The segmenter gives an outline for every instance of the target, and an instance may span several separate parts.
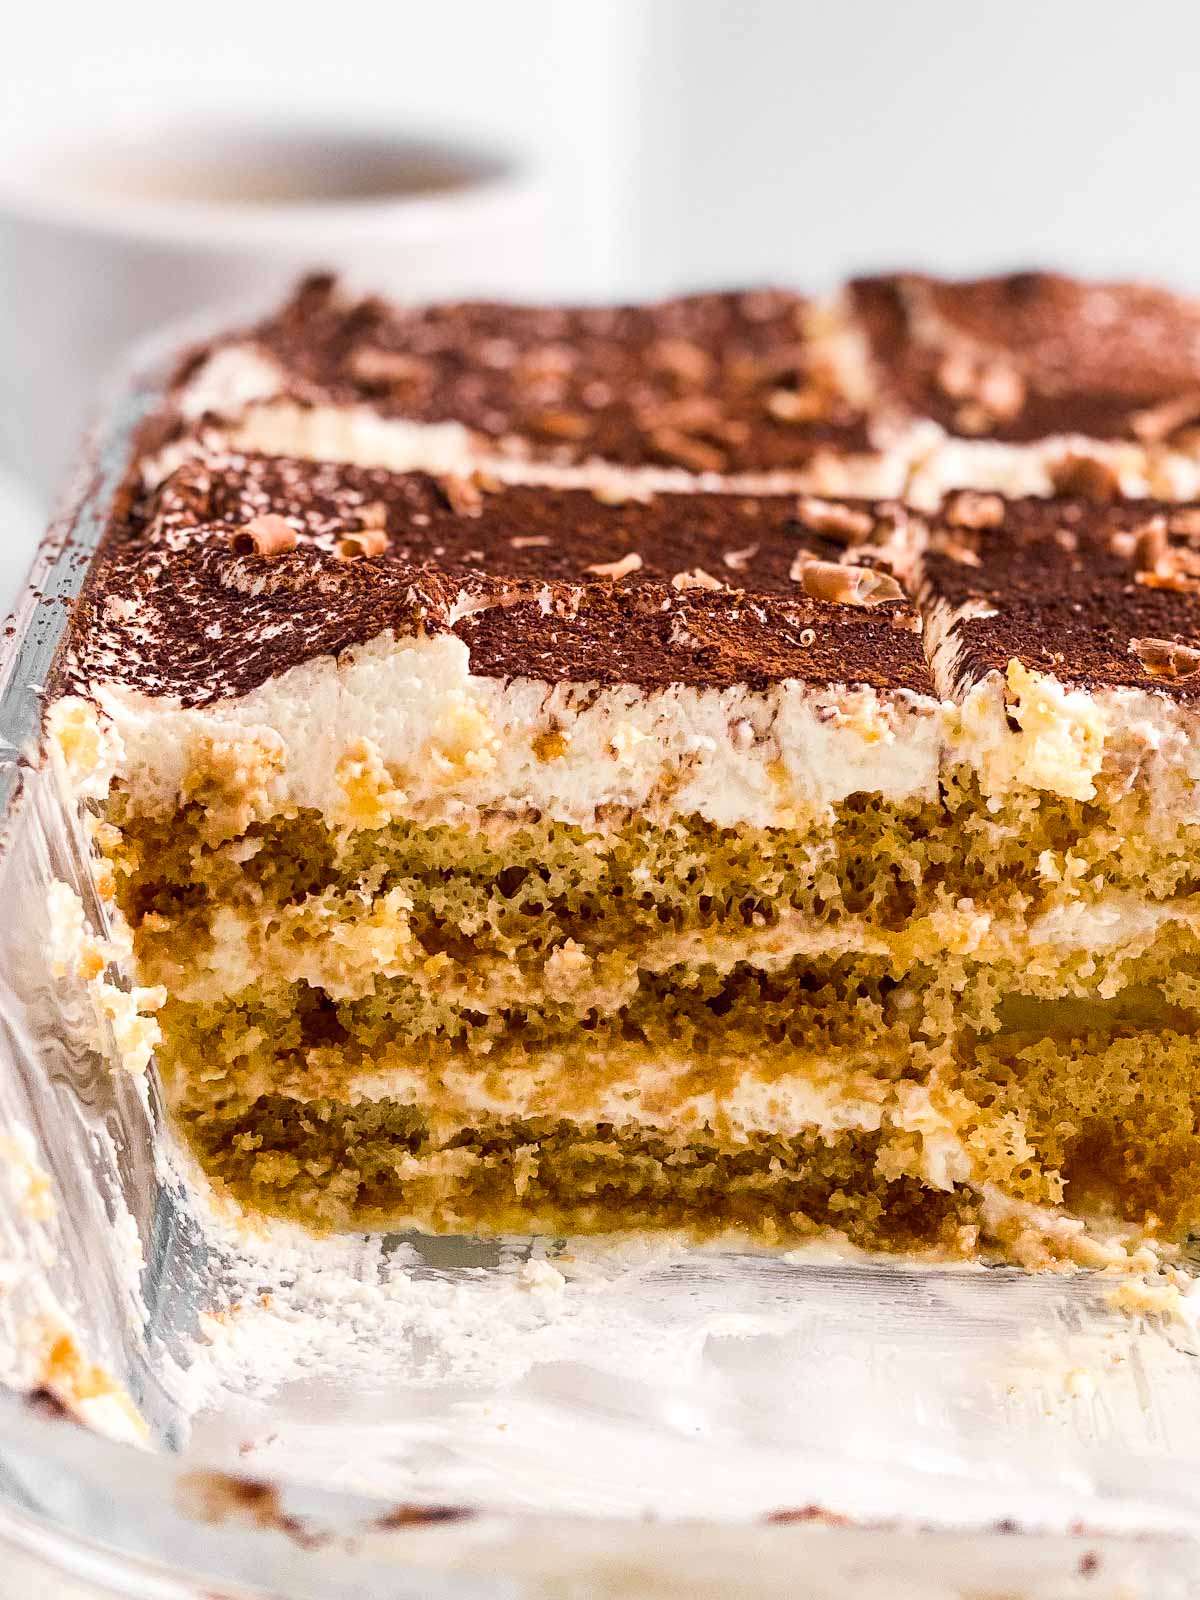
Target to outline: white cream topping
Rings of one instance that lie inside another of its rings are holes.
[[[183,417],[193,421],[208,413],[224,416],[235,415],[248,405],[280,394],[287,380],[287,374],[277,361],[253,344],[221,346],[211,354],[180,392],[177,403]]]
[[[935,509],[945,493],[964,488],[1016,497],[1054,495],[1056,472],[1070,456],[1099,462],[1111,469],[1122,494],[1131,498],[1191,499],[1200,494],[1200,461],[1176,450],[1121,441],[1104,441],[1081,435],[1054,435],[1028,443],[1012,443],[988,439],[968,440],[946,434],[937,424],[927,421],[917,424],[909,441],[913,469],[905,497],[918,508]]]
[[[217,430],[218,442],[237,451],[268,453],[398,471],[466,474],[481,469],[505,482],[588,488],[610,493],[617,498],[636,498],[659,492],[736,491],[759,493],[809,491],[826,494],[889,498],[902,494],[909,466],[901,450],[849,456],[820,452],[804,468],[729,474],[697,473],[665,466],[616,466],[598,457],[569,465],[504,453],[457,422],[424,423],[381,416],[366,406],[298,405],[283,398],[247,405],[227,429]]]
[[[465,822],[483,811],[536,811],[547,818],[590,827],[607,814],[638,810],[658,822],[694,815],[721,827],[794,827],[830,821],[830,809],[858,792],[898,804],[937,800],[940,773],[961,765],[973,770],[991,806],[1022,790],[1111,803],[1134,791],[1147,794],[1154,828],[1200,823],[1200,729],[1195,709],[1152,692],[1122,687],[1083,692],[1012,662],[1005,680],[993,673],[967,691],[962,703],[784,681],[765,690],[673,687],[655,691],[473,676],[466,645],[451,635],[397,639],[384,633],[334,659],[324,656],[291,668],[244,695],[195,709],[115,683],[97,685],[100,722],[82,701],[67,698],[52,708],[51,725],[75,783],[87,794],[102,794],[118,773],[140,807],[154,811],[177,806],[191,773],[217,762],[256,792],[255,814],[262,817],[304,806],[350,826],[378,826],[392,819]]]
[[[208,414],[226,420],[206,430],[206,442],[237,450],[403,471],[464,475],[482,469],[504,482],[592,488],[621,499],[673,491],[739,490],[756,493],[799,491],[884,498],[902,495],[910,463],[900,442],[896,448],[847,457],[822,450],[804,468],[722,475],[661,466],[619,467],[598,458],[566,465],[506,452],[457,421],[421,422],[379,415],[369,405],[299,404],[284,395],[288,376],[276,362],[252,343],[226,345],[213,353],[180,392],[179,406],[189,420]],[[157,483],[180,462],[188,447],[175,444],[144,466],[147,482]],[[846,330],[825,342],[839,353],[852,335]],[[839,372],[848,358],[839,354]],[[858,368],[866,357],[857,351]],[[859,373],[854,388],[866,380]]]
[[[729,488],[755,492],[802,490],[828,494],[903,499],[932,510],[946,493],[963,487],[1013,496],[1054,494],[1054,470],[1073,455],[1110,466],[1124,496],[1182,500],[1200,497],[1200,460],[1176,448],[1064,433],[1025,443],[955,437],[931,420],[894,416],[875,420],[872,452],[854,457],[821,451],[804,470],[722,476],[661,467],[619,468],[598,460],[563,466],[505,454],[457,422],[422,423],[380,416],[365,405],[299,405],[285,396],[287,373],[252,341],[217,348],[180,392],[179,405],[184,417],[219,416],[229,424],[213,431],[211,439],[233,448],[396,470],[462,474],[483,467],[503,480],[599,488],[632,494]],[[843,292],[811,304],[806,320],[813,356],[853,404],[878,410],[880,398],[867,344]],[[146,469],[149,482],[159,481],[179,460],[178,445]]]
[[[333,659],[325,656],[292,668],[244,695],[195,710],[112,683],[97,689],[109,726],[103,753],[142,805],[165,809],[177,804],[186,779],[207,748],[245,746],[239,762],[269,794],[269,812],[307,806],[355,822],[350,756],[373,770],[383,812],[373,819],[465,820],[478,809],[524,810],[569,823],[591,824],[605,808],[640,809],[661,819],[694,815],[720,826],[783,826],[818,816],[853,793],[867,792],[897,803],[936,796],[946,710],[914,695],[879,696],[869,689],[814,689],[787,681],[767,690],[671,688],[653,692],[477,677],[470,672],[467,647],[454,636],[396,639],[386,633]]]
[[[1014,789],[1026,787],[1086,801],[1101,795],[1109,804],[1134,791],[1148,791],[1154,823],[1165,829],[1200,822],[1200,725],[1196,709],[1153,692],[1127,687],[1109,687],[1091,691],[1070,688],[1049,675],[1032,672],[1014,660],[1003,679],[992,673],[966,692],[949,752],[975,770],[986,798],[997,802]]]

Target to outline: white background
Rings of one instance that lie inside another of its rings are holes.
[[[15,129],[70,127],[168,102],[191,108],[337,116],[409,127],[490,133],[535,152],[550,172],[561,219],[565,287],[592,291],[776,274],[815,280],[867,263],[915,261],[957,269],[1046,260],[1092,270],[1140,270],[1200,283],[1197,132],[1200,121],[1200,7],[1189,0],[877,0],[285,0],[204,0],[203,5],[147,0],[26,1],[6,8],[0,62],[0,139]]]
[[[0,57],[0,137],[33,126],[52,130],[170,103],[193,109],[339,117],[411,128],[491,133],[534,152],[550,172],[563,235],[564,288],[592,291],[774,275],[821,280],[854,266],[911,260],[953,269],[1046,261],[1094,270],[1143,271],[1200,284],[1197,130],[1200,125],[1200,5],[1177,0],[721,0],[204,0],[204,4],[114,0],[107,4],[26,0],[6,8]]]
[[[1191,0],[830,0],[827,4],[722,3],[718,0],[650,0],[656,92],[647,97],[644,145],[649,154],[649,182],[639,193],[634,257],[638,270],[662,278],[729,278],[778,274],[819,281],[857,267],[914,263],[950,271],[1050,264],[1091,272],[1146,273],[1200,288],[1200,7]]]
[[[556,218],[555,276],[564,294],[640,293],[714,282],[778,278],[820,285],[853,268],[909,262],[954,271],[1049,263],[1088,272],[1141,273],[1200,288],[1197,128],[1200,123],[1200,7],[1191,0],[1004,0],[422,0],[206,0],[202,6],[135,0],[63,4],[28,1],[6,8],[0,57],[0,140],[33,130],[64,131],[171,103],[185,110],[342,119],[421,130],[481,134],[532,152],[547,170]],[[23,563],[29,519],[0,503],[0,562]],[[0,316],[37,316],[37,306],[1,306]]]

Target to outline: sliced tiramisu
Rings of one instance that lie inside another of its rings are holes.
[[[1184,499],[1200,495],[1200,303],[1165,290],[1132,283],[1086,283],[1043,272],[961,281],[906,274],[855,280],[840,294],[813,301],[781,289],[698,295],[650,306],[545,308],[475,303],[413,308],[345,297],[329,279],[313,278],[280,312],[250,329],[215,341],[190,359],[177,384],[178,426],[239,448],[389,467],[464,473],[481,464],[501,478],[586,484],[619,494],[663,488],[805,489],[833,494],[902,495],[927,507],[953,487],[977,487],[1016,495],[1064,492],[1108,500],[1118,494]]]
[[[1200,1074],[1200,510],[1194,507],[1036,499],[1002,503],[993,495],[964,494],[932,521],[923,560],[925,640],[939,693],[959,711],[943,760],[942,803],[991,854],[991,867],[1006,885],[1005,909],[974,893],[975,906],[992,912],[989,929],[961,969],[953,955],[943,973],[954,995],[953,1023],[965,1092],[1011,1114],[1039,1167],[1058,1174],[1070,1208],[1162,1222],[1174,1234],[1194,1227],[1200,1214],[1200,1145],[1195,1120]]]
[[[849,335],[870,349],[870,376],[864,386],[877,413],[902,422],[928,420],[912,452],[918,467],[910,490],[924,504],[956,486],[991,488],[1012,494],[1077,493],[1111,500],[1117,493],[1187,499],[1200,493],[1200,303],[1163,289],[1133,283],[1087,283],[1053,274],[1029,272],[957,283],[909,273],[851,282],[841,303],[840,317]]]
[[[114,764],[106,840],[143,983],[166,985],[161,1062],[170,1098],[210,1169],[255,1203],[335,1225],[413,1219],[442,1226],[596,1227],[669,1222],[745,1223],[765,1232],[799,1225],[856,1175],[874,1226],[891,1179],[871,1175],[894,1118],[908,1115],[908,1032],[893,1010],[896,975],[940,949],[942,933],[913,921],[914,845],[928,829],[944,735],[914,612],[892,570],[907,554],[908,515],[898,508],[776,497],[668,495],[612,507],[585,490],[505,489],[260,458],[228,458],[185,465],[113,538],[81,614],[69,683],[98,707]],[[957,1216],[950,1192],[936,1216],[895,1203],[886,1228],[936,1235]]]
[[[829,322],[827,309],[790,291],[772,289],[695,295],[647,306],[537,307],[476,302],[412,308],[346,298],[329,278],[313,278],[275,315],[196,354],[181,373],[176,402],[184,424],[200,424],[236,448],[408,469],[463,472],[482,464],[501,478],[596,486],[616,493],[738,485],[751,490],[799,488],[881,495],[900,492],[906,464],[869,425],[866,377],[853,336]]]
[[[583,446],[567,441],[563,484],[513,482],[491,469],[429,474],[231,449],[229,431],[327,403],[295,392],[210,423],[150,465],[136,462],[76,617],[50,720],[72,774],[104,814],[99,834],[142,986],[165,988],[158,1062],[173,1112],[213,1179],[246,1202],[317,1225],[566,1230],[677,1225],[787,1239],[829,1227],[864,1245],[969,1253],[993,1243],[1026,1260],[1085,1253],[1074,1218],[1103,1216],[1178,1233],[1200,1220],[1200,1168],[1192,1126],[1200,970],[1195,923],[1200,783],[1200,512],[1189,506],[959,492],[928,514],[895,501],[747,491],[740,473],[777,464],[748,421],[730,476],[652,487],[616,419],[633,411],[613,371],[603,469],[575,478]],[[387,429],[397,417],[329,377],[329,290],[322,288],[289,353],[260,330],[262,356]],[[451,397],[427,414],[430,427],[456,407],[479,453],[479,415]],[[372,329],[372,347],[403,351],[399,333]]]

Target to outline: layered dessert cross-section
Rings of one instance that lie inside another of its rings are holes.
[[[235,350],[245,380],[245,339],[222,342],[191,363],[146,439],[75,615],[49,713],[54,745],[95,812],[104,874],[142,985],[164,991],[157,1062],[175,1120],[215,1183],[249,1204],[318,1226],[558,1231],[673,1226],[787,1240],[828,1229],[865,1246],[1081,1259],[1080,1218],[1181,1234],[1200,1220],[1198,866],[1200,859],[1200,508],[1094,495],[1015,498],[957,489],[934,508],[749,484],[745,474],[780,470],[770,412],[751,416],[719,473],[652,478],[644,440],[626,446],[649,319],[611,312],[621,336],[597,355],[567,313],[539,313],[591,373],[607,362],[590,459],[579,441],[542,442],[450,333],[430,356],[434,310],[414,318],[411,351],[433,367],[423,419],[337,386],[344,316],[322,286],[308,310],[258,346],[264,368],[304,372],[324,397],[262,399],[186,421],[181,395]],[[235,430],[326,406],[389,427],[457,427],[454,471],[326,461],[237,444]],[[528,446],[510,451],[540,482],[498,469],[479,395]],[[373,307],[370,347],[405,355],[404,320]],[[701,297],[723,330],[741,297]],[[508,373],[532,317],[512,315]],[[487,307],[488,339],[506,338],[504,312]],[[829,451],[860,455],[857,427]]]

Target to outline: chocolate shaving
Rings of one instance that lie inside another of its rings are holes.
[[[1200,649],[1169,640],[1135,638],[1130,641],[1129,649],[1138,659],[1151,676],[1175,678],[1189,676],[1200,670]]]
[[[254,518],[233,535],[231,542],[234,553],[241,555],[252,553],[265,556],[272,556],[294,549],[298,541],[296,531],[286,519],[276,514],[267,513]]]
[[[840,605],[859,606],[874,606],[902,599],[903,589],[890,574],[869,568],[808,559],[802,561],[799,568],[799,580],[812,598]]]

